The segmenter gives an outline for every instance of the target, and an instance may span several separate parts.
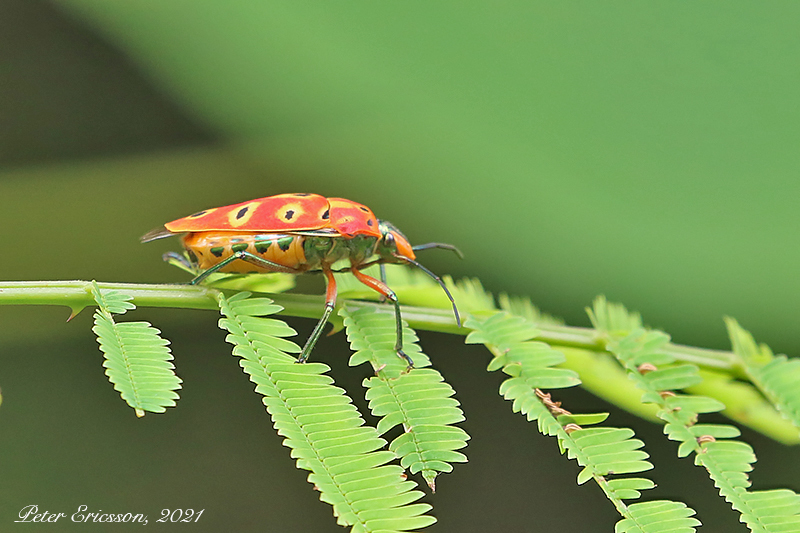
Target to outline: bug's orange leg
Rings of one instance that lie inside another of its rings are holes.
[[[263,268],[268,269],[274,272],[278,272],[296,274],[300,274],[304,271],[289,267],[267,260],[245,251],[237,251],[230,256],[204,271],[189,282],[190,285],[196,285],[210,275],[218,271],[234,261],[240,259]]]
[[[407,370],[411,370],[414,366],[413,360],[403,351],[402,323],[400,307],[398,299],[394,291],[381,281],[361,272],[358,266],[352,265],[351,271],[359,281],[371,288],[388,299],[395,306],[396,328],[396,340],[395,349],[398,355],[406,361],[408,365]]]
[[[330,315],[334,309],[337,297],[337,288],[335,279],[329,265],[323,263],[322,271],[326,278],[327,283],[325,308],[322,316],[309,337],[298,360],[298,363],[305,363],[319,338]]]

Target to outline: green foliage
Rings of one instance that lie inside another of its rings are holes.
[[[513,402],[513,411],[522,413],[530,421],[537,420],[540,433],[558,438],[559,449],[583,467],[578,476],[579,485],[593,478],[624,518],[617,525],[616,531],[655,532],[692,532],[699,521],[693,518],[695,511],[678,502],[663,501],[627,506],[622,500],[639,498],[642,490],[655,487],[650,480],[642,478],[614,478],[609,481],[608,476],[643,472],[652,469],[653,465],[647,461],[648,454],[640,449],[645,445],[641,440],[633,438],[634,432],[627,428],[599,427],[582,427],[604,422],[606,414],[576,415],[566,410],[547,393],[543,392],[542,388],[556,389],[578,385],[580,381],[574,372],[553,366],[565,362],[565,356],[545,343],[533,340],[539,333],[529,320],[501,312],[483,320],[470,318],[466,326],[474,331],[468,334],[466,342],[485,344],[494,355],[488,370],[501,369],[511,377],[502,383],[500,391],[504,398]]]
[[[95,282],[90,292],[98,306],[94,316],[94,331],[105,357],[104,366],[109,379],[124,400],[134,409],[137,416],[142,417],[146,411],[159,413],[174,405],[179,396],[175,391],[180,388],[181,379],[173,373],[172,357],[167,341],[159,336],[160,332],[146,322],[129,322],[117,323],[112,314],[122,314],[136,307],[130,301],[131,297],[116,291],[101,291]]]
[[[351,311],[345,304],[340,312],[343,318],[353,353],[350,360],[351,367],[369,361],[376,375],[364,380],[371,413],[381,418],[376,428],[381,436],[400,424],[404,432],[391,442],[389,448],[400,457],[402,466],[413,474],[420,472],[431,489],[435,492],[435,478],[439,472],[451,472],[453,462],[466,462],[466,456],[456,450],[466,447],[469,436],[464,430],[451,425],[465,420],[458,401],[451,397],[456,393],[437,371],[429,367],[431,362],[418,346],[415,333],[403,324],[404,352],[411,357],[415,364],[413,371],[407,371],[405,360],[401,360],[394,349],[395,337],[395,321],[391,314],[377,312],[369,307]]]
[[[219,294],[218,299],[223,316],[219,326],[228,331],[227,341],[234,345],[233,353],[241,358],[240,364],[256,385],[256,391],[264,396],[263,401],[278,433],[285,437],[284,445],[290,448],[299,468],[312,471],[308,479],[320,492],[320,499],[331,505],[340,525],[352,527],[352,532],[395,531],[410,531],[435,523],[434,517],[424,514],[431,508],[429,504],[414,503],[423,496],[414,482],[404,480],[403,468],[391,462],[396,458],[395,453],[383,449],[386,444],[375,428],[365,425],[362,417],[344,390],[335,386],[327,373],[329,367],[321,363],[297,364],[291,353],[299,353],[301,348],[284,338],[294,335],[294,331],[281,321],[267,317],[282,309],[267,298],[247,298],[248,293],[240,293],[229,298]]]
[[[573,413],[553,397],[553,390],[584,384],[580,374],[588,371],[601,392],[612,386],[617,396],[604,396],[633,411],[648,414],[662,423],[667,438],[678,443],[677,456],[693,456],[695,464],[704,468],[720,493],[754,533],[800,532],[800,496],[789,489],[753,491],[748,475],[757,459],[751,446],[738,440],[739,430],[735,425],[701,422],[700,415],[721,412],[750,418],[751,425],[769,435],[781,435],[774,428],[783,423],[797,439],[797,429],[783,421],[773,405],[796,425],[798,417],[800,364],[759,345],[732,319],[726,320],[735,352],[716,352],[672,344],[667,333],[645,328],[639,315],[599,297],[588,313],[595,329],[571,328],[540,312],[529,300],[501,295],[497,301],[477,280],[445,281],[466,321],[461,330],[455,326],[449,302],[438,284],[417,271],[391,266],[387,270],[391,286],[419,306],[402,308],[404,317],[425,329],[468,333],[466,343],[484,343],[493,355],[487,370],[506,373],[499,392],[544,435],[554,436],[561,451],[580,465],[579,485],[593,479],[620,513],[617,532],[692,532],[699,523],[693,509],[678,501],[629,502],[656,485],[648,478],[629,476],[653,469],[643,443],[630,428],[606,426],[607,413]],[[173,296],[170,305],[206,308],[209,296],[222,312],[221,324],[244,371],[249,375],[298,467],[310,471],[308,479],[320,492],[320,498],[331,505],[339,523],[356,531],[411,531],[435,522],[415,483],[404,478],[419,473],[433,490],[437,476],[463,461],[469,435],[456,425],[465,419],[454,392],[419,346],[416,334],[403,320],[404,349],[416,365],[410,372],[394,350],[396,330],[393,309],[384,304],[346,301],[338,309],[352,349],[351,366],[369,363],[374,374],[363,381],[370,410],[378,420],[377,427],[369,427],[344,390],[335,386],[324,363],[296,364],[299,347],[288,339],[296,333],[273,315],[284,310],[271,299],[220,289],[227,282],[248,283],[248,277],[239,277],[211,287],[119,286],[67,282],[47,285],[36,303],[48,302],[56,294],[59,302],[77,310],[91,304],[87,292],[98,306],[94,328],[104,354],[108,377],[139,416],[146,411],[161,412],[174,403],[181,380],[173,374],[167,342],[146,322],[116,323],[113,316],[134,308],[132,297],[149,305]],[[322,307],[319,297],[273,294],[293,313],[310,317]],[[23,304],[27,286],[0,290],[0,298]],[[360,288],[343,276],[342,287],[345,295],[361,297]],[[273,289],[286,289],[285,280],[274,280]]]
[[[620,304],[610,304],[599,298],[590,314],[595,325],[600,326],[608,337],[607,347],[627,370],[629,376],[643,392],[641,401],[658,405],[657,415],[665,424],[664,432],[670,440],[679,441],[678,456],[683,457],[695,453],[695,465],[704,467],[722,496],[741,514],[741,519],[754,532],[800,532],[800,496],[789,490],[749,492],[750,482],[747,474],[756,460],[753,450],[748,444],[730,439],[740,436],[739,430],[732,425],[698,423],[699,414],[716,412],[724,409],[724,404],[712,398],[675,393],[702,382],[702,378],[696,365],[679,362],[666,350],[670,337],[662,332],[642,329],[639,315],[629,314]],[[748,344],[748,337],[729,320],[735,347],[742,352]],[[750,354],[755,345],[749,337]]]
[[[800,428],[800,380],[800,360],[796,359],[789,360],[785,355],[774,356],[768,345],[757,345],[751,334],[745,330],[733,318],[725,318],[734,353],[741,358],[742,364],[749,378],[756,386],[796,428]]]

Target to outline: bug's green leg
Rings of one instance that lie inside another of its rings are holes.
[[[380,279],[382,283],[386,285],[387,283],[387,279],[386,268],[385,263],[379,263]],[[386,297],[382,295],[379,301],[382,303],[386,301]]]
[[[422,270],[427,275],[437,282],[443,290],[449,299],[452,305],[455,318],[458,328],[462,327],[462,324],[455,300],[446,285],[441,278],[418,262],[407,257],[397,254],[393,254],[394,257],[398,259],[406,262]]]
[[[319,338],[329,317],[334,309],[337,297],[337,288],[335,279],[329,265],[323,264],[322,271],[326,278],[327,283],[325,308],[322,316],[309,337],[298,359],[298,363],[305,363]]]
[[[383,282],[361,272],[358,266],[352,265],[351,271],[359,281],[366,285],[387,298],[395,306],[396,328],[396,340],[395,349],[398,355],[406,361],[408,366],[407,372],[414,368],[414,362],[403,350],[402,321],[399,301],[395,293]]]
[[[239,259],[270,270],[275,272],[279,272],[295,274],[299,274],[304,271],[292,268],[264,259],[246,251],[237,251],[230,256],[204,271],[189,282],[190,285],[196,285],[212,274],[218,271],[234,261]]]

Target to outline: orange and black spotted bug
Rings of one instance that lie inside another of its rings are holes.
[[[403,351],[401,313],[397,296],[387,284],[383,272],[381,281],[361,272],[366,267],[377,264],[404,263],[415,266],[437,281],[451,301],[457,324],[462,326],[454,298],[440,278],[416,261],[415,251],[432,248],[450,249],[461,255],[457,248],[449,244],[433,243],[411,246],[406,237],[391,223],[377,219],[369,207],[341,198],[330,198],[308,193],[276,195],[227,206],[207,209],[173,221],[144,235],[141,240],[145,242],[183,233],[182,241],[186,254],[185,265],[199,274],[189,283],[198,284],[213,273],[262,273],[279,272],[300,274],[311,271],[322,271],[327,283],[325,310],[306,343],[298,360],[305,363],[336,303],[337,289],[331,264],[346,258],[350,263],[349,271],[361,282],[382,295],[394,305],[397,331],[395,350],[412,368],[414,363]]]

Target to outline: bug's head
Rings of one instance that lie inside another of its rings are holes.
[[[394,225],[389,222],[380,220],[379,223],[379,229],[382,237],[378,243],[376,253],[389,262],[396,262],[400,261],[396,256],[412,260],[416,258],[414,251],[408,240]]]
[[[407,239],[397,228],[387,221],[379,221],[379,229],[382,237],[378,242],[375,252],[381,257],[380,263],[406,263],[420,269],[427,275],[436,281],[443,290],[451,302],[458,327],[461,327],[461,321],[454,298],[441,278],[416,261],[414,249],[442,248],[454,250],[457,254],[462,255],[454,246],[440,243],[432,243],[412,247]]]

